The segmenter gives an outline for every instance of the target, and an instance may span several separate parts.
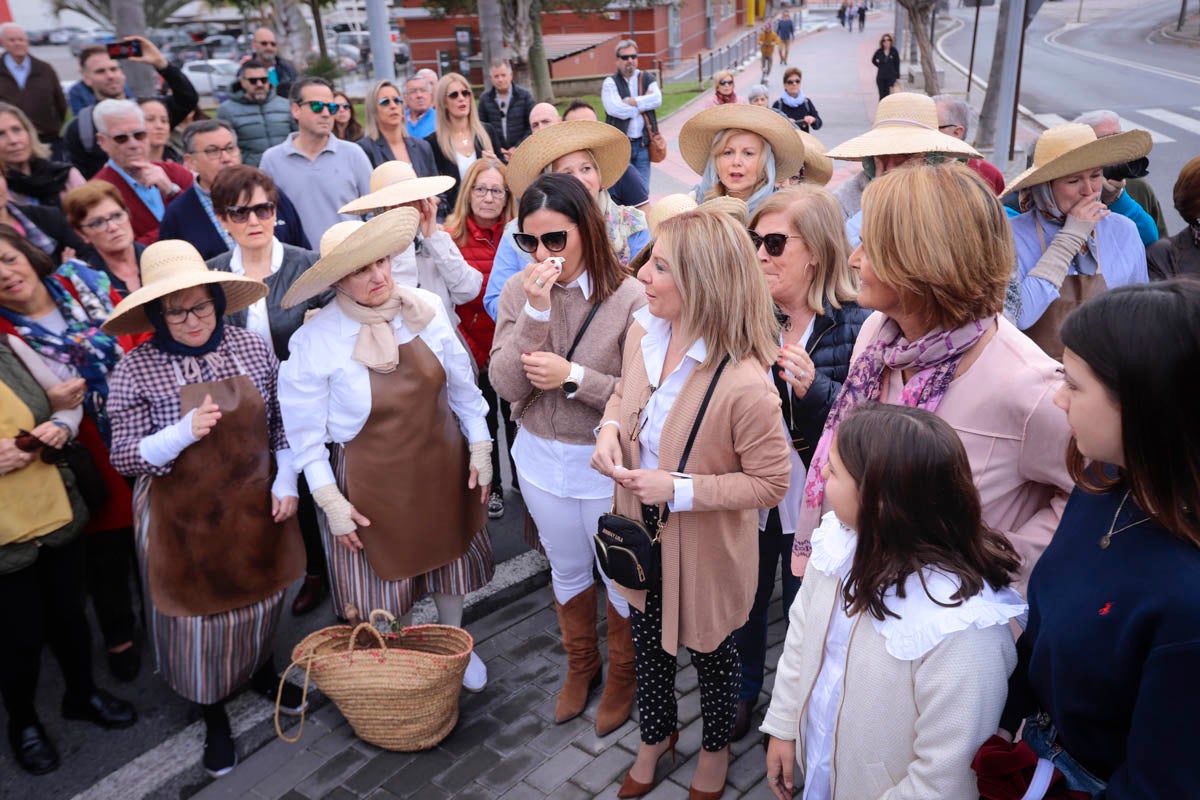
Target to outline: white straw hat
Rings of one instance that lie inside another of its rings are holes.
[[[646,218],[651,237],[655,235],[659,224],[667,219],[690,210],[694,210],[698,205],[692,195],[679,193],[664,196],[654,203],[646,214]]]
[[[1115,135],[1098,138],[1090,125],[1069,123],[1047,129],[1039,137],[1035,145],[1033,166],[1018,175],[1004,190],[1005,194],[1086,170],[1131,161],[1146,156],[1152,148],[1152,137],[1145,130],[1132,130]]]
[[[435,197],[449,190],[456,182],[454,178],[442,175],[420,178],[408,162],[394,160],[385,162],[373,170],[370,181],[370,193],[348,203],[339,209],[340,214],[369,214],[419,200]]]
[[[855,160],[875,156],[927,153],[941,153],[968,158],[980,158],[980,154],[965,142],[940,132],[935,101],[928,96],[912,92],[892,93],[878,102],[873,128],[865,133],[840,144],[827,152],[828,158],[844,160]]]
[[[150,245],[144,250],[140,262],[142,286],[122,299],[102,327],[105,332],[116,335],[134,334],[152,330],[153,326],[145,312],[146,304],[178,291],[204,285],[219,285],[224,292],[226,303],[225,313],[229,314],[246,308],[267,295],[269,287],[262,281],[228,272],[210,270],[194,246],[183,240],[163,240]]]
[[[694,116],[683,125],[679,135],[679,149],[686,163],[699,175],[704,174],[715,139],[720,132],[733,129],[756,133],[768,142],[774,155],[777,180],[783,180],[797,173],[804,162],[805,146],[796,135],[794,126],[786,117],[766,107],[737,104],[728,104],[705,109]]]
[[[577,120],[557,123],[543,128],[526,138],[510,156],[507,172],[507,183],[515,198],[519,198],[533,181],[548,167],[561,157],[577,151],[589,151],[597,163],[603,188],[608,189],[619,180],[629,166],[631,149],[629,138],[611,125],[592,120]]]

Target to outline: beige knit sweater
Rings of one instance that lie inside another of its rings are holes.
[[[572,361],[585,367],[584,377],[572,400],[558,389],[543,393],[525,416],[520,416],[535,389],[526,377],[521,361],[522,353],[543,351],[565,356],[592,305],[578,287],[566,288],[556,284],[551,290],[551,319],[542,323],[525,312],[526,299],[519,274],[506,283],[501,293],[489,367],[489,377],[498,394],[512,404],[514,415],[530,433],[543,438],[573,444],[594,444],[593,431],[620,376],[626,333],[632,322],[632,314],[646,303],[642,285],[633,277],[626,278],[615,293],[603,302],[575,350]]]

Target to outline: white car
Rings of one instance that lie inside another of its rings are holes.
[[[186,62],[182,67],[182,72],[191,82],[199,94],[218,95],[229,95],[237,82],[238,64],[232,60],[224,59],[210,59]]]

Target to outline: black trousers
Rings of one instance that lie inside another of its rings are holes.
[[[512,414],[510,404],[498,396],[488,377],[487,371],[485,367],[478,373],[478,384],[488,407],[486,422],[490,434],[494,442],[491,458],[493,471],[492,490],[502,494],[502,483],[500,467],[500,439],[498,435],[500,420],[504,421],[505,437],[505,447],[510,465],[510,472],[514,489],[518,487],[516,467],[511,454],[512,444],[515,438],[517,427],[516,422],[511,419]]]
[[[298,500],[297,519],[306,551],[306,575],[326,577],[326,560],[318,524],[316,506],[303,474],[300,474],[298,484]]]
[[[0,576],[0,634],[4,641],[4,653],[0,660],[0,692],[8,713],[10,731],[18,731],[39,721],[34,704],[43,644],[48,643],[63,672],[68,696],[84,701],[95,689],[92,673],[89,627],[85,615],[85,537],[81,536],[62,548],[40,547],[37,561],[27,568]]]
[[[134,563],[133,529],[128,527],[107,531],[83,534],[81,538],[86,562],[86,586],[94,606],[104,642],[108,648],[133,640],[136,620],[131,582],[135,574]]]

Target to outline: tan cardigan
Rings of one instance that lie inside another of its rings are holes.
[[[634,312],[646,303],[643,287],[634,277],[626,278],[614,294],[604,301],[578,345],[572,360],[585,368],[584,377],[573,399],[568,399],[563,392],[556,390],[544,393],[522,418],[521,413],[535,389],[526,377],[521,361],[522,353],[543,351],[565,356],[592,305],[577,288],[566,289],[556,284],[552,289],[550,319],[544,322],[536,320],[525,312],[526,299],[519,274],[506,283],[500,295],[497,323],[488,371],[492,385],[500,396],[512,404],[513,419],[521,419],[522,426],[541,438],[573,444],[594,444],[593,431],[617,382],[620,372],[626,337]]]
[[[790,478],[789,443],[779,420],[781,401],[764,366],[750,360],[730,363],[721,374],[684,471],[694,476],[693,511],[670,514],[662,539],[663,607],[662,647],[672,654],[682,645],[703,653],[714,651],[727,636],[746,622],[757,586],[758,564],[758,509],[775,507],[783,498]],[[628,332],[622,377],[606,408],[603,419],[619,422],[623,465],[632,470],[640,467],[639,445],[629,439],[631,425],[651,393],[640,344],[645,331],[636,321]],[[660,442],[660,469],[675,471],[698,410],[715,371],[716,363],[690,373],[666,420]],[[641,520],[641,506],[636,496],[617,485],[614,499],[617,513]],[[645,608],[645,592],[617,588],[638,609]]]
[[[886,651],[886,641],[864,613],[854,621],[847,649],[851,659],[843,679],[831,765],[831,800],[977,800],[979,793],[970,764],[980,745],[996,732],[1007,695],[1007,682],[1016,665],[1016,651],[1008,625],[967,629],[951,634],[921,658],[911,661],[898,660]],[[795,740],[800,773],[805,771],[804,714],[822,665],[825,639],[841,584],[837,578],[810,567],[790,611],[788,633],[776,673],[771,702],[761,730],[783,740]]]

